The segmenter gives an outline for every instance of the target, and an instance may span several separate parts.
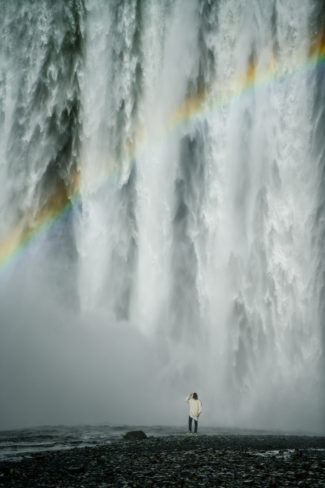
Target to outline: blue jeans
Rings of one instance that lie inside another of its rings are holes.
[[[192,432],[192,420],[194,420],[194,433],[197,433],[198,424],[198,420],[196,420],[189,416],[189,431]]]

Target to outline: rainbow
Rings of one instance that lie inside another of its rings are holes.
[[[194,117],[200,115],[206,115],[217,110],[222,107],[226,107],[249,92],[262,90],[272,84],[280,83],[306,72],[322,68],[325,64],[325,32],[323,36],[319,36],[312,44],[307,57],[302,63],[299,59],[292,60],[291,67],[277,63],[275,54],[273,53],[267,67],[264,71],[258,73],[256,60],[251,60],[242,76],[235,77],[229,81],[228,86],[217,94],[211,93],[206,89],[202,90],[194,96],[186,98],[184,102],[171,116],[168,123],[169,130],[173,130],[177,126]]]
[[[165,132],[162,136],[166,136],[170,132],[175,130],[188,121],[198,116],[205,115],[234,102],[247,93],[267,86],[271,83],[280,83],[291,77],[296,76],[303,72],[319,69],[325,67],[325,33],[313,40],[307,60],[302,63],[294,63],[295,69],[285,70],[283,66],[278,66],[275,55],[273,55],[266,70],[262,73],[257,72],[256,62],[252,60],[249,64],[246,71],[243,75],[232,80],[226,90],[217,94],[212,93],[206,88],[200,90],[194,96],[188,96],[180,107],[170,115]],[[0,241],[0,272],[13,263],[42,235],[46,234],[51,227],[69,213],[75,204],[80,201],[81,176],[76,169],[71,179],[71,185],[68,187],[61,181],[44,206],[38,211],[37,215],[32,217],[26,216],[19,222],[11,232]],[[138,128],[132,141],[128,141],[126,145],[126,158],[129,164],[133,164],[136,152],[146,144],[143,130]],[[106,175],[100,179],[105,182],[117,170],[118,164],[110,163],[110,169],[105,171]]]
[[[73,189],[70,194],[62,181],[58,184],[53,194],[46,203],[32,219],[26,216],[19,222],[7,238],[0,241],[0,270],[4,269],[10,262],[15,262],[26,249],[37,239],[48,231],[52,227],[54,223],[61,219],[70,212],[72,208],[79,199],[79,194],[80,176],[79,172],[75,172],[72,179],[73,183]]]

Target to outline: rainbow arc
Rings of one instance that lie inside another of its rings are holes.
[[[311,45],[308,58],[301,62],[294,60],[290,64],[294,69],[281,65],[277,62],[276,55],[272,55],[268,65],[264,71],[259,71],[255,59],[251,60],[242,76],[235,77],[230,81],[228,86],[216,93],[211,92],[208,88],[200,89],[196,94],[188,96],[180,106],[170,115],[165,132],[161,137],[166,137],[170,132],[199,115],[205,115],[233,102],[250,91],[255,91],[267,86],[272,83],[284,82],[287,78],[318,69],[324,69],[325,63],[325,32],[314,39]],[[54,224],[65,216],[80,199],[81,175],[76,169],[71,178],[69,188],[61,181],[46,203],[34,217],[25,216],[20,220],[12,231],[0,241],[0,270],[4,269],[18,257],[41,235],[47,232]],[[125,157],[130,165],[134,164],[135,156],[139,149],[145,147],[146,143],[143,128],[137,128],[134,138],[126,143]],[[110,163],[101,176],[101,186],[105,185],[111,174],[116,173],[118,166],[117,161],[112,163],[112,157],[107,157]]]

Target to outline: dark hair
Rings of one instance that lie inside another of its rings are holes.
[[[193,399],[197,400],[198,398],[198,397],[197,393],[193,393]]]

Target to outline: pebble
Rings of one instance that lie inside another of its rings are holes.
[[[286,487],[325,488],[325,437],[222,435],[189,437],[185,435],[127,441],[121,440],[105,446],[89,447],[62,451],[39,453],[18,461],[0,462],[0,487],[13,488],[94,488],[123,487],[127,488],[164,487],[212,487],[237,488],[245,486],[265,488]]]

